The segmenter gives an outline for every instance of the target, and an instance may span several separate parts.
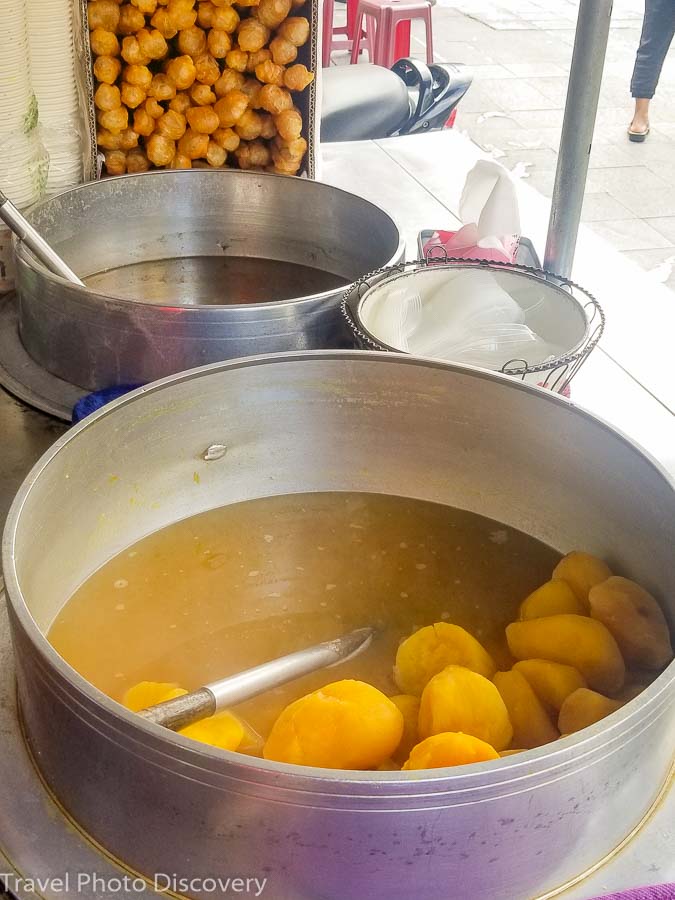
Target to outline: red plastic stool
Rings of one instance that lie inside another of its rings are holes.
[[[323,0],[322,27],[322,67],[328,67],[331,63],[331,53],[335,50],[352,50],[353,42],[355,15],[355,10],[347,9],[347,25],[334,28],[334,0]],[[362,30],[361,37],[361,46],[368,51],[371,57],[373,52],[369,35]],[[342,39],[335,40],[336,36]]]
[[[426,0],[359,0],[354,31],[355,36],[352,48],[351,63],[357,63],[362,47],[362,40],[357,36],[362,32],[364,20],[373,45],[373,52],[369,54],[372,63],[390,68],[397,59],[397,28],[400,23],[409,23],[414,19],[421,19],[425,21],[426,41],[426,55],[428,64],[433,62],[433,43],[432,36],[431,3]]]

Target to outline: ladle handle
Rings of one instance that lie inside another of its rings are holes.
[[[50,271],[74,284],[85,287],[84,283],[79,278],[61,258],[38,233],[4,194],[0,190],[0,217],[14,233]]]
[[[146,720],[173,730],[178,730],[196,721],[213,715],[216,711],[216,702],[214,696],[208,688],[201,688],[198,690],[166,701],[144,710],[139,713]]]

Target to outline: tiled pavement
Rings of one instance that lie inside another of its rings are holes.
[[[550,198],[553,183],[578,6],[577,0],[438,0],[433,12],[436,59],[471,64],[476,81],[461,106],[457,126],[511,169],[516,167],[534,188]],[[652,131],[645,144],[630,144],[625,133],[631,116],[630,79],[642,22],[643,0],[614,0],[613,16],[584,209],[584,221],[600,236],[652,273],[653,278],[675,288],[675,45],[671,48],[652,109]],[[422,55],[422,42],[413,34],[413,53]]]

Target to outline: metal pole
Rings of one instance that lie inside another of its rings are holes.
[[[544,260],[544,269],[568,278],[571,274],[579,226],[608,38],[613,0],[580,0],[564,117]]]

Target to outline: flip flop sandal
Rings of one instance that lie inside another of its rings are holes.
[[[644,142],[648,136],[650,131],[650,127],[646,131],[642,132],[633,131],[628,128],[628,135],[629,141],[634,142]]]

